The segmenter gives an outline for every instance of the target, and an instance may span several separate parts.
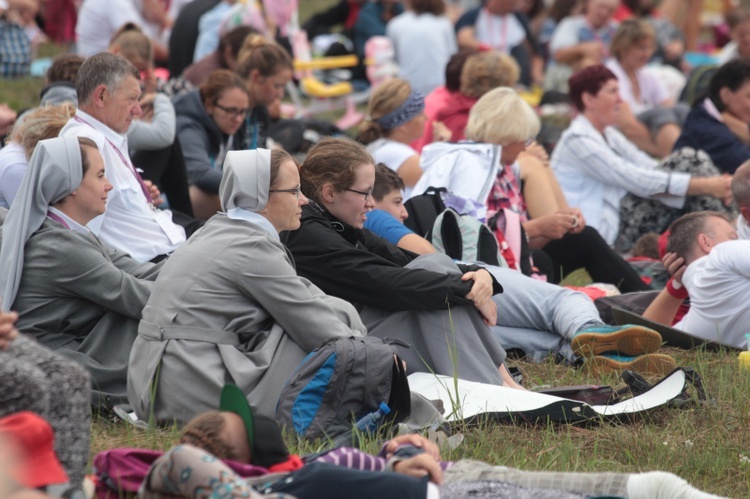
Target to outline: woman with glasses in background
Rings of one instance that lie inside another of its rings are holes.
[[[232,71],[220,70],[211,74],[200,88],[189,92],[174,99],[176,114],[177,134],[183,151],[190,187],[190,197],[195,217],[204,220],[208,219],[220,209],[219,186],[222,176],[222,167],[227,151],[232,150],[235,135],[242,125],[248,112],[250,101],[244,81]]]
[[[258,413],[273,417],[281,389],[305,355],[328,339],[363,335],[366,331],[354,307],[342,300],[328,296],[306,279],[298,277],[291,257],[279,239],[279,232],[299,228],[301,211],[307,200],[300,192],[300,180],[297,165],[288,152],[259,149],[250,151],[230,151],[226,156],[219,192],[223,213],[214,215],[198,233],[171,255],[163,268],[163,278],[156,281],[152,300],[147,303],[130,359],[128,386],[129,401],[140,418],[147,419],[153,413],[158,420],[186,422],[199,413],[214,409],[223,384],[229,379],[240,387]]]

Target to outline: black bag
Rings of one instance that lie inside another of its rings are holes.
[[[280,395],[276,411],[276,421],[301,437],[313,439],[323,437],[334,439],[351,432],[354,424],[365,416],[378,410],[381,403],[387,404],[390,411],[378,425],[401,423],[409,417],[411,410],[410,390],[402,362],[396,354],[394,344],[405,345],[397,341],[370,337],[349,337],[331,339],[309,354],[291,376]]]
[[[429,187],[423,194],[415,196],[406,201],[404,205],[409,215],[404,222],[405,226],[417,234],[428,240],[431,240],[433,226],[439,214],[445,211],[446,207],[442,198],[442,194],[447,192],[447,188],[441,188]]]

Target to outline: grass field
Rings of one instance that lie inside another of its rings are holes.
[[[713,493],[733,497],[749,497],[750,490],[750,371],[739,371],[736,354],[728,352],[711,353],[700,350],[689,351],[663,349],[676,357],[679,365],[692,366],[703,376],[711,402],[684,409],[663,408],[625,422],[594,422],[588,425],[501,425],[485,422],[476,427],[458,427],[466,439],[457,449],[443,453],[446,460],[468,458],[530,470],[600,471],[635,472],[662,470],[676,473],[700,488]],[[92,455],[102,450],[119,446],[167,449],[177,437],[177,429],[141,431],[121,423],[98,419],[93,426]],[[584,371],[549,363],[537,364],[515,361],[525,375],[525,386],[531,388],[541,385],[565,385],[587,383],[617,385],[616,377],[598,379],[588,376]],[[315,447],[305,445],[301,448],[290,442],[293,451],[304,453],[315,451]],[[374,442],[368,449],[375,452],[378,447]]]
[[[739,371],[736,354],[731,352],[708,353],[702,350],[682,351],[669,349],[680,365],[693,366],[703,377],[712,402],[687,409],[661,409],[628,422],[616,423],[598,422],[585,426],[545,425],[497,425],[486,422],[478,427],[457,429],[466,436],[460,447],[443,455],[447,459],[473,458],[496,464],[531,470],[601,471],[633,472],[659,470],[674,472],[706,491],[732,497],[750,497],[750,371]],[[178,436],[176,428],[142,431],[112,420],[97,418],[92,426],[91,457],[103,450],[116,447],[142,447],[166,450]],[[524,371],[526,387],[591,383],[616,385],[616,378],[593,379],[583,371],[550,363],[538,364],[510,361]],[[0,80],[0,100],[19,110],[35,105],[42,85],[42,79],[29,78],[21,80]],[[300,17],[303,21],[313,12],[330,5],[334,0],[303,0],[300,4]],[[65,49],[48,45],[39,55],[52,56]],[[299,448],[293,444],[293,451],[306,452],[314,450],[309,446]],[[568,278],[575,284],[586,279],[579,275]],[[376,444],[372,443],[369,450],[375,450]]]

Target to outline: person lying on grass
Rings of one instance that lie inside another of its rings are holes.
[[[518,497],[566,499],[602,495],[627,498],[672,498],[707,499],[715,496],[699,491],[677,476],[667,472],[652,472],[635,474],[605,473],[528,472],[469,460],[461,460],[454,463],[441,461],[438,446],[418,435],[405,435],[388,440],[377,457],[356,449],[340,448],[303,458],[289,453],[280,429],[272,419],[255,415],[241,391],[236,386],[226,385],[222,391],[219,410],[201,414],[185,426],[179,443],[158,459],[149,470],[139,492],[139,497],[148,499],[167,494],[183,497],[205,497],[220,493],[222,497],[279,497],[316,498],[350,498],[355,492],[360,499],[388,497],[411,498],[461,498],[471,494],[476,497],[512,498]],[[258,477],[246,481],[220,459],[232,461],[259,466],[282,475]]]

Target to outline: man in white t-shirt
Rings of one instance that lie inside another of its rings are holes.
[[[96,144],[104,159],[107,177],[114,187],[109,194],[105,213],[91,221],[88,226],[106,245],[127,252],[136,260],[142,262],[159,260],[174,251],[186,238],[184,229],[173,222],[171,212],[154,208],[149,190],[130,160],[126,133],[132,120],[141,114],[139,99],[141,93],[137,69],[122,57],[105,52],[89,57],[81,66],[77,75],[76,89],[79,105],[78,110],[61,131],[60,136],[72,135],[91,138]]]
[[[750,241],[738,239],[734,226],[724,214],[706,211],[687,214],[677,220],[672,224],[664,263],[675,273],[671,281],[642,315],[648,319],[664,324],[670,325],[679,307],[688,293],[690,298],[690,310],[674,327],[711,341],[744,349],[746,345],[745,334],[750,323],[750,309],[747,305],[747,298],[750,293]]]
[[[735,172],[732,178],[731,186],[733,199],[739,209],[740,213],[736,221],[736,230],[740,239],[746,240],[750,240],[750,159],[741,165]]]

